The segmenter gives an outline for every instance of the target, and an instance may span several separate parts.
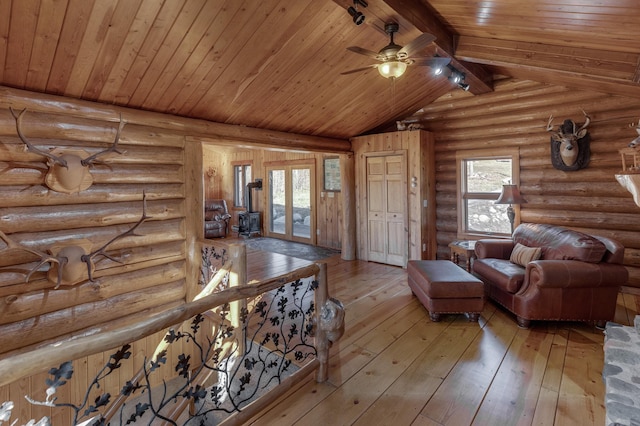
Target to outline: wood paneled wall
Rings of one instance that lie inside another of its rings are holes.
[[[323,159],[327,156],[333,157],[346,154],[334,154],[287,152],[280,150],[256,149],[235,149],[213,144],[205,144],[203,148],[204,170],[214,169],[217,173],[205,183],[207,197],[225,199],[232,216],[232,223],[237,225],[237,214],[245,208],[233,208],[233,165],[238,162],[252,162],[252,179],[261,178],[266,180],[265,164],[302,160],[314,159],[316,178],[316,224],[318,231],[316,235],[316,245],[324,247],[340,249],[342,242],[342,207],[343,201],[342,192],[333,192],[323,191]],[[254,210],[265,212],[267,191],[253,191]]]
[[[352,143],[355,156],[356,178],[358,258],[368,260],[368,253],[367,184],[366,179],[366,155],[387,155],[393,152],[399,152],[406,156],[407,167],[406,174],[406,191],[408,199],[406,207],[408,228],[406,232],[407,250],[406,256],[407,260],[418,259],[434,259],[436,254],[435,235],[435,205],[434,136],[428,132],[422,131],[401,131],[384,133],[353,138]]]
[[[521,221],[561,225],[589,233],[615,238],[625,246],[625,263],[630,273],[629,286],[640,287],[640,208],[634,203],[630,194],[618,184],[614,176],[622,168],[618,150],[625,147],[637,135],[634,128],[640,116],[640,100],[525,81],[509,80],[496,83],[496,92],[479,96],[460,91],[452,92],[427,107],[417,116],[424,128],[434,133],[436,138],[437,222],[438,257],[445,260],[449,255],[448,243],[456,239],[456,171],[455,154],[458,150],[518,147],[520,152],[520,190],[529,203],[521,205]],[[549,135],[545,128],[550,115],[554,116],[556,125],[567,117],[579,122],[584,122],[582,108],[593,118],[589,130],[591,137],[591,161],[586,169],[568,172],[557,170],[551,164]]]

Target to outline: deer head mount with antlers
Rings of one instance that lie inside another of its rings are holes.
[[[47,273],[48,280],[56,283],[54,290],[62,285],[69,286],[87,280],[93,282],[93,274],[95,270],[95,259],[99,256],[105,257],[115,262],[121,263],[107,254],[106,250],[109,245],[123,237],[135,235],[135,230],[150,217],[146,214],[146,194],[143,192],[143,210],[141,218],[128,230],[116,236],[97,249],[92,251],[93,243],[85,239],[68,241],[64,243],[54,245],[49,248],[49,253],[32,249],[17,243],[0,230],[0,239],[4,241],[7,246],[4,250],[19,249],[34,254],[40,258],[36,266],[32,268],[25,278],[25,282],[28,282],[33,273],[46,263],[50,263],[50,268]]]
[[[583,110],[585,121],[583,125],[578,128],[576,123],[570,119],[564,120],[563,124],[559,125],[557,131],[553,131],[553,116],[551,115],[547,125],[546,130],[551,133],[551,155],[552,165],[559,170],[570,171],[581,169],[588,165],[590,158],[590,136],[586,130],[591,120],[588,114]]]
[[[27,151],[42,155],[48,159],[47,165],[49,169],[45,179],[45,184],[51,189],[58,192],[70,194],[79,192],[87,189],[93,184],[93,178],[90,172],[90,168],[98,161],[97,159],[100,155],[112,152],[123,154],[118,149],[118,144],[121,132],[126,122],[120,116],[120,123],[112,146],[108,148],[91,155],[82,150],[68,150],[57,148],[49,152],[40,149],[27,140],[22,131],[22,120],[27,108],[25,108],[18,114],[11,108],[9,109],[16,122],[16,127],[18,136],[25,145]]]

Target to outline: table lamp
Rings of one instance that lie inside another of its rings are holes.
[[[513,234],[514,228],[515,211],[512,206],[522,204],[527,202],[522,196],[519,191],[516,185],[510,184],[506,185],[503,185],[502,191],[499,197],[495,202],[495,204],[509,204],[506,211],[509,220],[511,225],[511,234]]]

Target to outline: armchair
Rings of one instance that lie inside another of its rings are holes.
[[[228,212],[226,202],[223,198],[216,200],[212,200],[205,203],[204,220],[204,234],[205,238],[215,238],[226,237],[228,228],[228,223],[231,216]]]
[[[624,247],[615,240],[599,236],[593,236],[558,226],[526,223],[517,227],[511,240],[480,240],[476,242],[475,251],[477,258],[473,265],[473,273],[484,282],[487,296],[515,314],[519,325],[526,328],[532,320],[562,320],[595,322],[600,328],[614,317],[619,288],[627,283],[628,271],[623,265]],[[530,256],[515,255],[515,251],[530,251]]]

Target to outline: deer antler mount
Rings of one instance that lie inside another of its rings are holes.
[[[120,123],[113,143],[110,147],[92,155],[83,150],[66,149],[58,148],[48,152],[38,148],[29,141],[25,136],[22,130],[22,120],[27,108],[16,114],[12,107],[10,110],[16,122],[16,128],[18,136],[25,145],[27,151],[41,155],[48,159],[47,165],[49,169],[45,179],[45,184],[52,190],[63,193],[71,194],[86,190],[93,184],[93,177],[90,172],[91,167],[97,162],[98,156],[111,152],[122,154],[118,149],[118,144],[121,132],[126,122],[120,116]]]
[[[4,250],[15,249],[20,249],[36,255],[40,258],[37,265],[27,274],[25,281],[28,282],[31,276],[35,272],[45,263],[50,263],[51,266],[47,273],[48,280],[57,283],[53,289],[57,289],[60,285],[69,286],[88,280],[93,282],[93,274],[95,270],[95,257],[102,256],[119,263],[119,261],[106,254],[107,247],[117,240],[127,236],[136,235],[135,230],[145,221],[150,218],[146,212],[146,194],[143,194],[143,212],[140,218],[131,228],[115,237],[97,249],[92,251],[93,243],[87,239],[73,240],[51,246],[48,253],[26,247],[10,239],[7,235],[0,231],[0,239],[4,241],[7,246]]]
[[[572,171],[584,168],[588,165],[590,158],[590,136],[587,130],[591,120],[588,114],[584,111],[582,111],[585,117],[585,122],[579,127],[573,120],[569,119],[564,120],[563,124],[559,125],[556,131],[553,130],[553,116],[550,116],[546,129],[551,135],[551,155],[552,165],[557,169],[567,171]]]

